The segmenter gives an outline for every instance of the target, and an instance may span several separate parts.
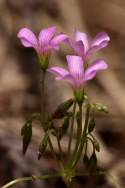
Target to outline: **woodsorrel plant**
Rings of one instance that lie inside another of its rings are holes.
[[[97,161],[96,152],[100,151],[99,143],[93,135],[93,131],[95,127],[95,112],[98,111],[103,112],[107,112],[107,107],[103,105],[97,103],[91,102],[87,96],[85,89],[87,82],[95,77],[97,72],[106,69],[107,65],[105,61],[101,59],[96,59],[91,62],[91,55],[97,51],[107,46],[110,40],[109,36],[104,32],[99,33],[91,42],[86,34],[78,31],[75,34],[75,39],[71,39],[66,35],[62,33],[58,35],[55,35],[56,31],[56,27],[54,25],[53,27],[42,29],[37,39],[33,32],[27,28],[22,28],[17,35],[24,47],[33,47],[37,54],[41,72],[41,112],[33,114],[29,120],[25,124],[22,128],[21,133],[23,140],[23,154],[25,154],[30,143],[32,135],[32,120],[37,119],[40,121],[41,127],[44,131],[44,136],[40,142],[38,149],[38,161],[42,157],[48,145],[58,166],[58,170],[56,174],[50,174],[41,176],[37,176],[25,177],[14,180],[6,185],[2,186],[2,188],[7,188],[19,183],[29,181],[40,179],[45,179],[58,177],[62,177],[65,183],[68,188],[72,186],[72,179],[77,176],[93,174],[98,175],[104,173],[97,170]],[[73,93],[72,98],[68,99],[58,106],[56,110],[49,116],[45,111],[45,80],[47,75],[46,72],[52,73],[57,81],[63,81],[67,82],[72,89]],[[53,51],[59,50],[59,46],[63,41],[73,49],[75,54],[66,56],[67,64],[67,69],[62,68],[57,66],[53,67],[49,64],[50,56]],[[69,140],[67,143],[67,154],[64,158],[61,145],[61,141],[66,134],[68,129],[70,134],[69,136]],[[82,158],[87,171],[86,173],[77,172],[76,167],[81,158]],[[51,140],[51,135],[55,136],[57,140],[59,152],[59,155],[57,156],[54,150],[53,144]],[[74,126],[76,126],[76,140],[75,145],[73,150],[71,150],[74,132]],[[93,149],[91,155],[88,155],[88,145],[89,141],[92,145]],[[57,119],[61,121],[60,122],[61,126],[55,127],[54,124]]]

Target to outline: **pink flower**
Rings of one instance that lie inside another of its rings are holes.
[[[56,31],[56,27],[54,26],[52,27],[46,28],[40,31],[38,38],[35,35],[30,29],[26,28],[22,28],[19,32],[17,36],[21,41],[23,45],[23,46],[28,47],[33,47],[39,55],[45,55],[49,53],[50,51],[54,50],[58,50],[59,48],[60,43],[64,41],[68,38],[68,36],[64,34],[60,34],[56,36],[55,35]]]
[[[75,34],[75,41],[69,41],[70,46],[72,47],[76,54],[80,56],[85,60],[87,60],[92,54],[101,49],[107,46],[110,40],[109,35],[108,37],[107,33],[103,32],[98,33],[94,39],[92,40],[89,39],[86,33],[84,33],[77,31]]]
[[[56,76],[56,80],[63,80],[67,82],[71,85],[74,90],[81,89],[83,88],[86,82],[87,81],[93,79],[98,71],[103,70],[107,68],[107,65],[105,61],[100,59],[96,60],[92,63],[91,63],[85,71],[84,66],[84,62],[82,58],[83,57],[77,56],[67,55],[66,57],[68,65],[68,70],[65,69],[60,67],[52,67],[47,69],[48,72],[50,72]]]

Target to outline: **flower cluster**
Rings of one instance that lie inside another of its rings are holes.
[[[17,35],[24,47],[30,47],[34,48],[36,52],[38,57],[38,61],[40,65],[41,73],[41,112],[32,114],[31,118],[26,121],[21,130],[21,134],[23,142],[23,154],[25,154],[31,141],[32,137],[32,124],[35,119],[40,123],[44,135],[40,141],[38,148],[38,161],[42,157],[46,150],[48,146],[59,168],[59,172],[50,175],[40,176],[34,176],[15,179],[1,188],[7,188],[13,185],[21,182],[37,180],[38,179],[46,179],[58,177],[61,177],[67,187],[67,188],[71,187],[73,178],[82,174],[78,172],[76,167],[81,158],[82,157],[87,173],[82,173],[85,175],[98,175],[99,173],[97,166],[97,159],[96,152],[100,152],[100,147],[98,142],[93,133],[95,126],[95,111],[106,112],[107,114],[107,107],[98,103],[89,102],[89,98],[86,94],[84,88],[87,81],[93,79],[98,71],[103,70],[107,68],[107,63],[102,59],[96,59],[92,61],[90,59],[93,54],[99,50],[107,46],[110,40],[109,36],[104,32],[98,33],[93,40],[90,40],[86,33],[76,31],[74,39],[72,39],[67,35],[63,33],[56,35],[56,27],[54,26],[48,28],[42,29],[37,38],[31,30],[27,28],[22,28]],[[47,75],[46,70],[54,75],[56,80],[61,80],[66,81],[70,85],[75,95],[71,98],[58,105],[55,111],[51,113],[47,114],[45,108],[45,88],[46,84],[45,79]],[[49,67],[49,63],[51,52],[59,50],[61,42],[65,42],[73,51],[73,55],[66,55],[67,69],[57,66]],[[67,149],[67,156],[64,157],[61,142],[63,138],[67,133],[69,130],[69,138],[66,143]],[[57,157],[54,146],[55,142],[51,141],[51,136],[56,137],[58,150],[58,157]],[[92,143],[92,155],[89,150],[88,154],[88,144]],[[73,140],[75,134],[76,135],[75,148],[73,142]],[[59,126],[55,126],[56,123],[59,122]],[[74,126],[77,127],[75,130]]]
[[[55,35],[56,31],[56,27],[54,26],[52,27],[43,29],[39,34],[38,39],[37,38],[33,32],[27,28],[24,28],[19,31],[18,36],[25,47],[33,47],[36,51],[38,55],[42,57],[50,55],[51,51],[58,50],[61,43],[61,42],[65,42],[73,49],[75,54],[73,55],[67,55],[66,57],[68,66],[68,70],[65,69],[60,67],[54,67],[48,68],[48,64],[46,68],[48,72],[50,72],[55,75],[57,81],[58,80],[63,80],[69,83],[74,90],[81,89],[83,88],[87,80],[89,80],[93,79],[98,71],[103,70],[107,68],[107,65],[105,61],[101,59],[97,59],[92,62],[88,65],[87,63],[88,59],[90,59],[91,55],[101,49],[107,46],[110,40],[109,36],[104,32],[102,32],[96,35],[96,37],[92,40],[89,39],[86,33],[76,31],[75,35],[75,39],[70,39],[67,35],[62,33],[56,36]]]

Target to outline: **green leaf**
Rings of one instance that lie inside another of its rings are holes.
[[[58,138],[60,141],[66,133],[69,127],[70,116],[67,116],[66,118],[65,116],[62,126],[57,128],[53,127],[52,129],[53,131],[52,132],[53,136],[59,137]]]
[[[25,124],[22,128],[21,131],[21,135],[23,138],[23,154],[25,154],[29,145],[31,141],[32,135],[32,121],[29,121],[26,123]]]
[[[92,168],[97,166],[97,160],[96,153],[94,151],[89,160],[90,167]]]
[[[100,152],[100,146],[97,140],[95,138],[93,141],[94,147],[96,151]]]
[[[89,166],[89,159],[87,155],[84,155],[83,160],[83,162],[86,168],[90,167]]]
[[[70,99],[64,102],[59,105],[54,113],[53,112],[52,118],[55,119],[59,119],[64,117],[66,113],[72,105],[73,103],[73,99]]]
[[[95,126],[95,122],[94,117],[92,117],[89,122],[88,129],[88,133],[90,133],[94,130]]]
[[[69,123],[70,117],[65,117],[64,120],[62,127],[61,126],[58,130],[58,138],[61,139],[66,133],[69,127]]]
[[[41,141],[39,145],[38,152],[38,160],[40,160],[40,159],[43,155],[44,154],[47,147],[50,134],[52,131],[53,130],[48,130],[45,134]]]

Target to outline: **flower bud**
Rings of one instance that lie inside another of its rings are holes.
[[[105,105],[99,103],[95,103],[94,106],[97,111],[108,113],[108,107]]]

